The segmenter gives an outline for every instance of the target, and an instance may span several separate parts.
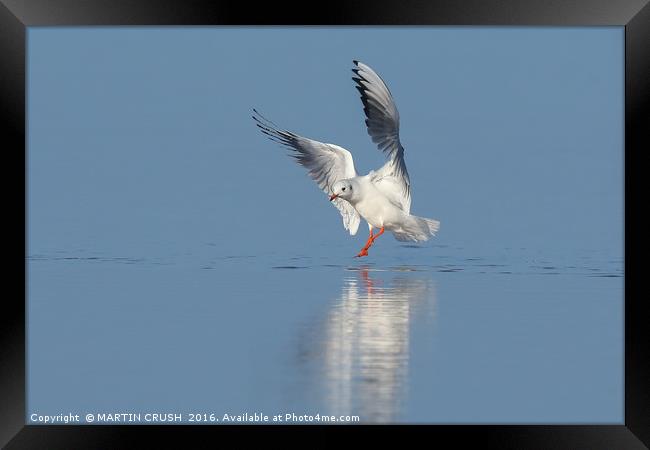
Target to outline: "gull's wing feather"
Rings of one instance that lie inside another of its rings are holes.
[[[381,191],[394,203],[401,207],[406,213],[410,212],[411,197],[410,188],[410,180],[404,159],[404,151],[399,138],[399,114],[389,89],[382,79],[370,67],[359,61],[354,61],[355,86],[360,93],[366,117],[367,130],[372,140],[386,156],[388,160],[382,168],[374,172],[373,180],[377,188]]]
[[[292,151],[290,155],[301,165],[307,169],[309,175],[323,191],[330,195],[333,193],[331,189],[332,185],[340,180],[351,178],[357,176],[352,156],[350,152],[340,146],[320,142],[303,137],[289,131],[279,130],[274,124],[263,117],[254,109],[253,118],[261,131],[272,140],[285,146]],[[360,216],[351,204],[342,199],[335,199],[332,201],[342,215],[344,228],[349,231],[351,235],[356,235],[360,221]]]

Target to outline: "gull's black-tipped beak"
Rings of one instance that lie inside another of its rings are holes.
[[[332,194],[329,199],[331,201],[332,201],[338,197],[340,195],[336,194]]]

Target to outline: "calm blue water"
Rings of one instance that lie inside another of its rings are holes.
[[[451,423],[623,423],[623,29],[619,27],[561,28],[214,28],[196,28],[30,28],[28,35],[28,297],[28,416],[68,414],[168,414],[216,414],[358,415],[363,422]],[[342,229],[340,216],[304,172],[256,130],[249,114],[254,106],[282,127],[351,149],[360,173],[379,166],[384,160],[366,134],[360,101],[350,78],[353,58],[369,63],[386,80],[400,108],[403,141],[413,188],[412,213],[442,221],[439,235],[423,246],[401,245],[388,233],[377,240],[367,259],[353,259],[367,238],[365,224],[354,238]]]
[[[31,256],[29,263],[29,388],[29,410],[41,412],[200,412],[229,413],[359,415],[362,421],[462,423],[479,422],[620,422],[623,415],[622,261],[595,254],[566,258],[532,255],[524,250],[504,250],[494,255],[475,254],[441,245],[422,249],[393,245],[390,258],[377,243],[372,260],[353,260],[350,245],[328,248],[315,244],[313,254],[223,255],[210,243],[181,255],[106,254],[80,251]]]

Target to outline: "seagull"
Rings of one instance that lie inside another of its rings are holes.
[[[399,138],[399,114],[391,93],[386,84],[376,72],[364,63],[354,60],[353,79],[360,94],[366,119],[367,130],[372,140],[385,155],[387,160],[383,167],[360,176],[356,171],[352,155],[348,150],[335,144],[319,142],[279,128],[272,122],[262,116],[257,110],[253,108],[253,118],[258,128],[273,141],[281,144],[291,151],[290,155],[301,165],[307,169],[309,175],[326,194],[342,215],[344,229],[354,236],[357,232],[362,217],[370,227],[368,240],[356,257],[368,256],[368,250],[385,230],[391,231],[397,240],[419,242],[426,241],[438,231],[440,224],[437,220],[410,215],[411,199],[411,185],[404,158],[404,150]],[[375,234],[374,228],[380,230]]]

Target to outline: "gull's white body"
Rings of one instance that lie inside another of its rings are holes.
[[[397,206],[391,202],[388,198],[373,182],[370,175],[360,177],[356,177],[351,180],[354,184],[358,186],[359,198],[354,197],[347,200],[367,223],[374,228],[385,228],[389,230],[397,229],[400,223],[404,221],[405,213]]]
[[[355,81],[363,102],[368,132],[372,139],[387,156],[387,163],[379,169],[362,176],[357,174],[351,153],[342,147],[309,139],[290,132],[277,129],[274,124],[255,113],[254,118],[262,132],[275,141],[285,145],[294,151],[292,156],[309,171],[310,175],[323,191],[329,194],[331,199],[342,215],[344,227],[353,235],[357,232],[361,217],[369,224],[370,237],[360,256],[367,256],[367,249],[378,235],[373,238],[373,228],[380,228],[380,235],[385,230],[390,230],[399,241],[427,241],[439,228],[439,221],[418,217],[410,214],[411,198],[410,180],[404,159],[404,149],[399,140],[399,115],[391,94],[383,80],[367,65],[355,61]]]
[[[392,194],[399,192],[393,184],[378,176],[377,172],[371,171],[368,175],[354,177],[348,180],[353,188],[353,195],[345,199],[368,224],[370,228],[386,229],[392,232],[398,240],[426,241],[440,227],[438,222],[411,215],[398,203],[391,199]]]

